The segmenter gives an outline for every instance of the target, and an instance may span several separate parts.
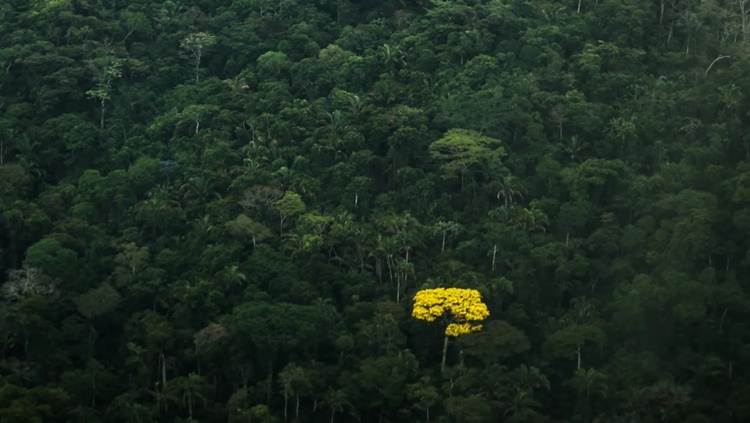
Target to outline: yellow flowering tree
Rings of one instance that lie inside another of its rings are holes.
[[[415,294],[412,317],[429,322],[440,321],[446,326],[442,357],[441,368],[444,372],[449,337],[455,337],[481,330],[482,325],[478,323],[490,316],[486,304],[482,302],[480,293],[473,289],[448,288],[423,289]]]

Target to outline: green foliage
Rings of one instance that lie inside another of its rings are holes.
[[[581,348],[589,343],[601,346],[604,342],[604,334],[602,330],[594,325],[590,324],[574,324],[558,331],[549,336],[545,342],[544,349],[552,358],[570,358],[577,357],[580,369],[581,357]]]
[[[19,199],[24,198],[30,187],[32,182],[31,176],[20,164],[4,164],[0,166],[0,202],[3,204],[9,204]]]
[[[272,360],[282,353],[310,351],[321,341],[320,337],[326,320],[314,307],[283,303],[279,304],[270,304],[262,302],[250,302],[237,307],[227,319],[225,324],[235,346],[241,348],[249,343],[261,359]]]
[[[483,135],[471,130],[459,129],[451,129],[440,139],[430,144],[429,149],[431,157],[440,163],[441,169],[447,176],[460,176],[463,187],[465,174],[472,168],[481,165],[486,166],[506,155],[500,141]]]
[[[103,2],[54,0],[2,2],[0,12],[0,422],[453,422],[677,422],[750,420],[750,347],[746,274],[750,271],[750,175],[748,20],[747,2],[489,1],[364,2],[280,0]],[[489,313],[481,330],[444,344],[443,328],[415,324],[407,297],[443,285],[479,292]]]
[[[273,203],[273,207],[278,211],[280,220],[280,233],[283,233],[283,228],[284,222],[288,217],[299,214],[305,211],[306,207],[300,195],[293,192],[287,191],[283,197]]]
[[[31,389],[25,388],[11,384],[5,384],[0,390],[0,416],[4,422],[15,423],[40,423],[51,420],[64,419],[68,413],[67,408],[72,406],[69,395],[61,389],[54,389],[39,387]]]
[[[121,298],[117,291],[110,285],[106,283],[98,287],[90,290],[83,294],[78,296],[75,301],[79,312],[85,317],[89,319],[111,311],[117,306]]]
[[[469,356],[475,356],[487,364],[501,362],[510,357],[527,352],[531,347],[530,341],[525,334],[508,323],[504,321],[491,321],[484,325],[482,331],[467,335],[461,338],[460,341],[465,347],[465,353]]]
[[[80,282],[76,277],[80,272],[77,254],[73,251],[63,246],[55,238],[46,238],[28,247],[26,253],[26,257],[24,261],[25,266],[37,268],[50,277],[61,280],[65,283],[72,283],[71,287],[77,286]]]

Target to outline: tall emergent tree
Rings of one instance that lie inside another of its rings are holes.
[[[205,32],[197,32],[189,35],[182,40],[180,46],[187,51],[194,68],[195,78],[195,82],[198,83],[200,76],[200,68],[202,59],[205,51],[216,43],[216,37]]]
[[[440,163],[441,170],[448,176],[460,176],[462,190],[465,184],[465,175],[470,169],[502,158],[505,154],[501,141],[481,134],[473,130],[461,129],[452,129],[447,131],[443,137],[429,145],[429,152],[431,157]]]
[[[490,316],[486,304],[482,302],[480,293],[473,289],[449,288],[435,288],[418,291],[415,296],[412,317],[417,319],[432,322],[439,320],[446,325],[444,343],[442,353],[441,370],[445,371],[447,349],[449,337],[455,337],[481,330],[482,325],[478,323]]]
[[[86,95],[100,102],[100,128],[104,129],[105,107],[105,102],[110,100],[113,89],[113,82],[122,76],[123,59],[117,58],[109,55],[104,57],[98,58],[91,61],[91,65],[94,70],[94,76],[95,88],[87,91]]]

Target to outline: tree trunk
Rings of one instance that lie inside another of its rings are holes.
[[[496,267],[496,254],[498,249],[496,243],[493,247],[492,260],[492,268],[491,266],[492,271],[494,271]]]
[[[165,357],[162,351],[161,353],[160,351],[159,358],[161,368],[162,384],[162,388],[163,390],[166,386],[167,382],[166,371],[166,364]]]
[[[577,353],[577,369],[580,370],[581,368],[581,350],[580,346],[578,346],[576,351]]]
[[[273,359],[270,359],[268,363],[267,386],[267,404],[270,408],[271,404],[272,394],[273,370]]]
[[[444,339],[444,343],[442,352],[441,371],[443,373],[445,372],[446,364],[446,360],[448,344],[449,340],[447,335],[445,335]]]
[[[580,13],[582,0],[579,0],[578,3],[577,11],[578,15]]]
[[[720,334],[721,332],[722,334],[724,321],[727,314],[728,309],[726,306],[723,312],[720,320],[719,331]]]
[[[201,366],[199,353],[198,344],[195,344],[195,348],[196,364],[197,370],[199,377],[201,374]]]
[[[189,417],[188,421],[192,421],[193,419],[193,412],[192,399],[192,395],[189,391],[187,394]]]
[[[441,253],[443,253],[445,248],[446,234],[445,230],[444,232],[443,230],[442,242]]]
[[[100,130],[104,128],[104,124],[105,106],[105,101],[103,98],[101,101],[100,126]]]
[[[743,41],[747,41],[748,37],[747,36],[747,25],[748,23],[746,7],[746,0],[739,0],[740,11],[741,23],[741,27],[742,37]]]
[[[670,43],[673,33],[674,23],[673,21],[670,25],[670,27],[666,44],[667,44],[667,48],[670,44]]]
[[[96,407],[96,371],[94,368],[93,373],[94,371],[92,378],[92,407]]]
[[[392,265],[393,259],[392,255],[389,254],[387,258],[387,263],[389,274],[389,276],[391,284],[393,284],[393,274]]]
[[[288,394],[285,390],[284,395],[284,422],[287,422],[288,418]]]
[[[295,395],[296,404],[295,407],[295,418],[298,418],[299,416],[299,409],[300,407],[299,394]]]
[[[663,21],[664,14],[665,4],[664,0],[661,0],[660,9],[660,13],[659,24],[662,25]]]

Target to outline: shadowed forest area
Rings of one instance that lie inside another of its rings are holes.
[[[558,422],[563,423],[750,422],[750,190],[750,0],[183,0],[3,0],[0,5],[0,423],[275,423]],[[459,298],[449,314],[414,301],[443,301],[437,292]]]

